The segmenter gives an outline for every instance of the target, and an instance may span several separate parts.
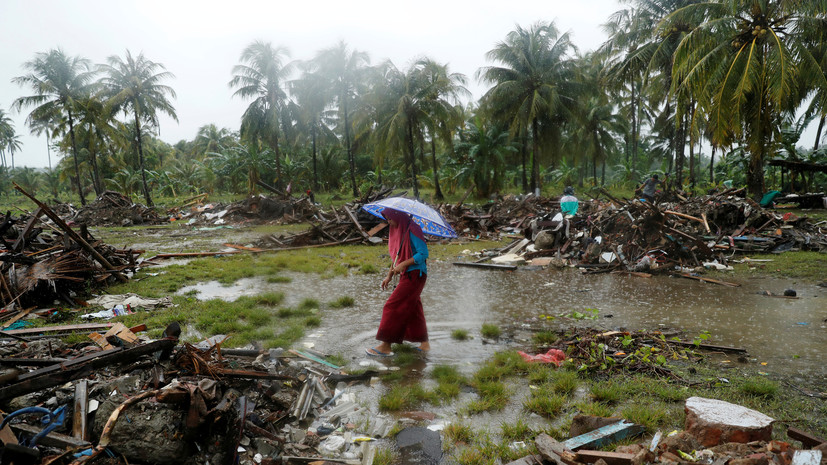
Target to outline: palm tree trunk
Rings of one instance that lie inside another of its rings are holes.
[[[52,169],[50,151],[50,138],[48,130],[46,131],[47,145],[47,154],[49,166],[50,171]]]
[[[408,121],[407,128],[408,147],[409,157],[410,169],[412,185],[414,193],[414,197],[417,199],[419,198],[419,194],[418,185],[416,177],[415,160],[415,153],[413,135],[413,131],[412,124]]]
[[[315,124],[314,122],[314,126],[311,130],[312,138],[312,152],[313,174],[313,190],[318,192],[318,182],[317,159],[317,137]]]
[[[640,92],[637,92],[637,96],[633,97],[634,107],[632,125],[632,172],[633,178],[637,179],[636,172],[636,166],[638,151],[638,143],[640,128],[640,120],[639,116],[641,96],[640,97]],[[635,90],[634,80],[632,86]]]
[[[136,110],[135,115],[135,124],[139,159],[142,182],[142,189],[148,207],[152,207],[153,205],[146,178],[144,156],[142,148],[142,142],[141,131],[138,114]]]
[[[435,138],[432,133],[431,144],[431,150],[433,166],[433,170],[435,189],[435,196],[436,200],[441,201],[445,198],[444,197],[440,187],[439,180],[437,161],[436,157]]]
[[[601,187],[605,185],[605,176],[606,166],[606,162],[605,157],[603,161],[602,160],[601,173]]]
[[[523,131],[521,138],[521,145],[520,149],[522,162],[522,190],[524,194],[529,192],[528,186],[527,173],[527,132]]]
[[[535,117],[532,121],[532,152],[533,150],[532,159],[531,191],[531,192],[537,194],[538,189],[540,189],[539,180],[539,150],[537,133],[538,131],[538,122]]]
[[[710,166],[709,172],[710,170],[710,184],[714,184],[715,183],[714,176],[714,163],[716,150],[716,146],[714,144],[711,151]]]
[[[817,130],[813,148],[813,151],[816,151],[818,149],[821,136],[825,123],[825,116],[822,116],[819,121],[819,124]]]
[[[72,145],[74,164],[75,168],[76,180],[76,185],[80,198],[82,207],[86,205],[85,199],[80,181],[80,174],[78,158],[73,123],[73,118],[70,108],[68,111],[68,116],[70,132],[70,137]]]
[[[344,88],[341,97],[343,104],[345,132],[346,148],[350,169],[350,175],[354,199],[359,197],[359,192],[356,184],[355,173],[355,163],[350,140],[349,125],[347,101],[347,96]]]
[[[96,196],[100,196],[103,192],[101,179],[98,167],[96,153],[94,150],[90,150],[90,162],[92,166],[93,183],[96,194]]]

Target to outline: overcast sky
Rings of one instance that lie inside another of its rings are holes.
[[[421,0],[410,2],[376,1],[271,1],[93,0],[0,0],[0,108],[7,112],[14,99],[32,92],[11,83],[11,78],[25,74],[22,64],[41,52],[60,47],[69,55],[79,55],[100,64],[110,55],[124,56],[125,49],[164,65],[176,77],[167,82],[178,94],[173,102],[179,122],[162,116],[160,139],[172,144],[184,139],[193,140],[199,127],[211,123],[237,131],[246,102],[232,96],[228,83],[243,48],[258,39],[289,48],[293,60],[308,60],[319,50],[343,40],[352,48],[369,53],[372,65],[390,58],[398,68],[406,68],[415,58],[426,56],[450,65],[450,71],[467,74],[475,100],[485,89],[472,79],[477,69],[488,64],[483,56],[517,24],[526,27],[537,21],[555,21],[560,31],[572,31],[574,43],[583,51],[595,49],[606,39],[600,27],[613,12],[623,8],[616,0]],[[15,166],[47,167],[46,137],[32,137],[23,121],[30,110],[11,115],[25,147],[15,157]]]

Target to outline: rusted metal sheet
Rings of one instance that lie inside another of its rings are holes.
[[[599,428],[588,433],[567,440],[562,443],[565,447],[571,450],[577,450],[582,448],[595,449],[601,448],[613,442],[639,435],[644,431],[644,427],[623,420],[619,422]]]

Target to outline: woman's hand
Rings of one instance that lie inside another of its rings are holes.
[[[383,290],[387,289],[392,277],[392,274],[390,274],[382,281],[381,285],[381,289]]]
[[[392,271],[393,274],[400,274],[404,273],[405,269],[407,268],[407,264],[404,263],[406,262],[403,262],[394,267]]]

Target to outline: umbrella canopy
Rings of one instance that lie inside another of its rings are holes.
[[[444,218],[435,210],[429,206],[421,202],[415,200],[399,197],[391,197],[363,205],[363,209],[369,213],[380,218],[385,219],[381,213],[384,208],[389,208],[406,213],[410,214],[413,221],[419,225],[425,234],[450,238],[456,238],[457,234]]]

